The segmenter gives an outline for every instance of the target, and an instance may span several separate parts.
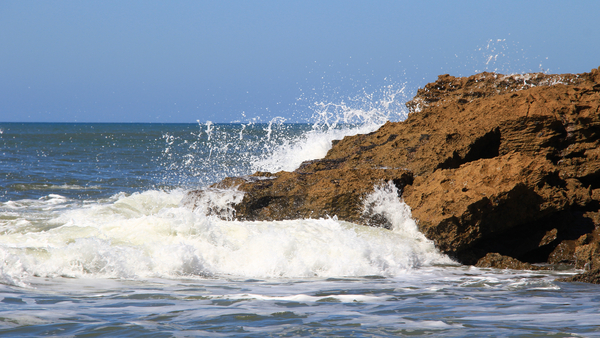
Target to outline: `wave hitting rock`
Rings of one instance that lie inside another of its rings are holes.
[[[366,225],[390,226],[383,217],[365,211],[362,200],[379,182],[392,181],[398,187],[403,199],[411,208],[420,230],[442,251],[464,264],[518,268],[530,263],[567,264],[592,270],[600,267],[600,67],[588,73],[551,75],[541,73],[517,75],[483,73],[464,78],[442,75],[436,81],[425,86],[407,106],[411,112],[405,122],[387,123],[374,133],[351,136],[335,142],[325,158],[303,163],[295,172],[257,173],[247,177],[227,178],[212,188],[237,188],[245,193],[241,202],[233,206],[236,218],[244,220],[276,220],[333,216]],[[199,190],[189,193],[189,203],[204,193]]]

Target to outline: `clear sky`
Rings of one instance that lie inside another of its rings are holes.
[[[302,121],[311,114],[309,105],[315,101],[337,102],[361,93],[377,91],[386,86],[405,86],[410,93],[442,74],[469,75],[485,70],[509,73],[548,70],[552,73],[585,72],[600,66],[600,1],[351,1],[345,0],[309,1],[123,1],[24,1],[2,0],[0,4],[0,122],[193,122],[199,121],[228,122],[260,118],[264,122],[275,116],[283,116],[291,122]]]

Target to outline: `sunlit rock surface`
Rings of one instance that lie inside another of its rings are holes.
[[[508,76],[494,73],[483,73],[463,78],[441,75],[438,80],[425,86],[407,106],[411,112],[406,121],[394,123],[388,122],[374,133],[351,136],[335,142],[325,158],[303,163],[295,172],[257,173],[248,177],[224,179],[212,188],[236,188],[245,193],[241,202],[232,206],[235,218],[247,220],[271,220],[336,216],[341,219],[372,226],[390,226],[387,221],[364,210],[363,199],[379,183],[389,181],[394,182],[418,223],[419,228],[442,251],[462,263],[494,267],[528,267],[535,263],[566,264],[597,270],[600,266],[599,226],[600,222],[600,68],[584,74],[549,75],[540,73]],[[203,191],[192,191],[188,200],[190,205]]]

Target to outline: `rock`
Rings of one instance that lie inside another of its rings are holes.
[[[419,112],[424,109],[445,102],[454,101],[460,104],[468,103],[480,98],[485,98],[541,86],[552,86],[558,84],[576,85],[587,81],[598,82],[598,74],[592,71],[592,73],[580,74],[552,74],[536,73],[517,75],[505,75],[485,72],[468,77],[458,78],[451,76],[447,74],[439,76],[437,81],[432,83],[427,84],[424,88],[419,89],[415,98],[407,103],[410,112]]]
[[[488,253],[487,255],[478,260],[475,266],[480,267],[494,268],[503,269],[528,270],[540,270],[540,268],[527,263],[522,262],[514,258],[507,256],[501,255],[497,253]]]
[[[349,221],[376,226],[391,227],[388,223],[381,219],[364,219],[362,212],[362,199],[373,190],[374,185],[381,182],[393,181],[397,188],[401,189],[413,181],[412,173],[405,170],[391,169],[387,170],[377,169],[338,169],[331,166],[320,170],[315,163],[307,163],[294,172],[286,172],[270,173],[258,172],[248,177],[236,178],[228,178],[212,186],[219,189],[236,188],[246,193],[240,203],[234,206],[236,218],[243,220],[278,220],[308,218],[319,218],[333,216]],[[203,191],[191,191],[191,195],[201,196]],[[307,172],[303,169],[312,164],[312,169]],[[213,210],[213,214],[221,215],[221,210]]]
[[[583,282],[587,283],[600,284],[600,268],[597,268],[592,270],[576,275],[570,277],[564,278],[559,279],[559,281],[568,282]]]
[[[411,112],[405,121],[386,124],[373,133],[351,136],[335,142],[324,159],[305,162],[295,172],[259,173],[243,178],[227,178],[212,188],[236,187],[245,193],[241,203],[233,205],[236,218],[248,220],[269,220],[333,216],[365,225],[390,226],[381,217],[362,215],[362,199],[380,182],[393,181],[410,207],[420,229],[439,249],[466,264],[483,264],[490,253],[524,263],[570,264],[580,267],[596,264],[600,250],[598,227],[600,223],[600,68],[584,74],[547,75],[540,73],[509,76],[491,73],[483,73],[463,78],[444,75],[418,91],[414,99],[406,104]],[[190,206],[196,196],[202,196],[202,191],[190,192]]]
[[[547,238],[545,230],[528,231],[522,227],[565,208],[570,202],[555,181],[557,174],[550,162],[544,158],[529,156],[518,153],[511,153],[491,159],[482,159],[468,163],[456,169],[443,169],[426,176],[417,177],[412,186],[406,189],[405,201],[412,209],[413,216],[419,220],[419,228],[429,238],[433,239],[441,250],[456,257],[461,261],[473,264],[479,256],[493,250],[519,258],[537,248],[554,242],[555,238]],[[499,241],[499,235],[508,233],[517,228],[520,236]],[[527,233],[527,243],[521,243],[518,239]],[[527,245],[535,238],[535,245]]]

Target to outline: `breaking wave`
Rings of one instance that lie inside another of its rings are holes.
[[[53,196],[54,204],[40,201],[44,206],[38,213],[46,215],[48,227],[43,230],[31,223],[15,220],[1,234],[0,256],[3,262],[0,268],[1,283],[23,285],[32,276],[49,277],[138,278],[204,278],[214,276],[239,276],[257,278],[297,278],[376,275],[391,276],[434,264],[452,264],[448,258],[438,253],[433,244],[417,231],[407,206],[399,200],[393,184],[378,188],[367,200],[368,204],[377,201],[379,210],[393,223],[393,230],[361,226],[331,218],[267,222],[248,222],[224,220],[180,206],[184,191],[148,191],[127,196],[119,195],[101,204],[72,206],[68,199]],[[221,200],[225,203],[239,195],[235,190]]]

